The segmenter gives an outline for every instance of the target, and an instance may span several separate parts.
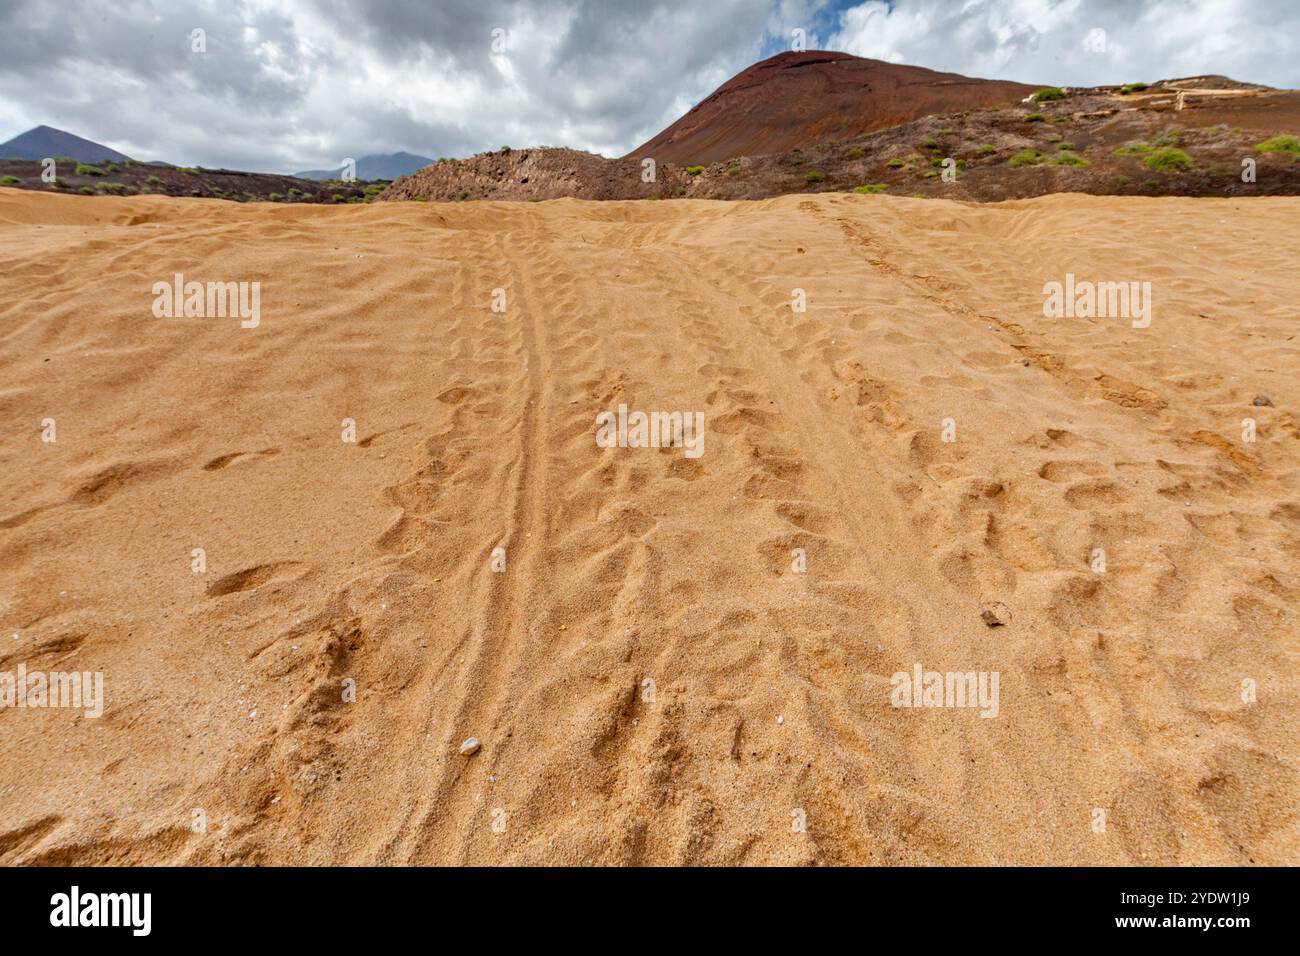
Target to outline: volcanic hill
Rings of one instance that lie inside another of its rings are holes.
[[[839,51],[784,52],[762,61],[736,75],[666,129],[630,153],[629,157],[652,157],[659,163],[704,164],[741,156],[777,153],[829,140],[842,140],[907,122],[929,114],[948,113],[1020,101],[1038,87],[1009,81],[978,79],[911,66],[858,57]]]

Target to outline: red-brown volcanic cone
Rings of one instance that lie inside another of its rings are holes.
[[[1006,81],[984,80],[832,52],[810,51],[782,53],[753,65],[732,78],[676,122],[628,155],[681,164],[703,164],[740,156],[773,153],[849,137],[899,124],[930,114],[955,112],[1021,100],[1038,87]]]

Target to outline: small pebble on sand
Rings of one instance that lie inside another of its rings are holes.
[[[982,620],[989,628],[1004,626],[1011,622],[1011,614],[1008,607],[1001,602],[991,602],[985,604],[980,612]]]

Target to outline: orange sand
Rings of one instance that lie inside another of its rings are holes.
[[[103,671],[108,702],[98,720],[72,710],[0,710],[0,863],[780,863],[1297,864],[1297,597],[1300,593],[1300,276],[1300,201],[1054,197],[991,206],[834,194],[753,202],[382,204],[341,208],[51,196],[0,189],[0,468],[0,670]],[[1042,285],[1065,277],[1153,282],[1154,321],[1044,318]],[[705,413],[705,452],[595,447],[594,416],[618,408]],[[890,707],[891,674],[925,669],[999,672],[1000,713]],[[261,326],[246,330],[233,318],[154,318],[152,284],[186,279],[261,282]],[[991,629],[979,612],[1001,601],[1012,622]],[[806,290],[807,313],[791,313],[792,289]],[[57,420],[57,443],[41,442],[44,418]],[[1241,441],[1245,417],[1257,419],[1257,442]],[[192,549],[205,549],[207,573],[192,572]]]

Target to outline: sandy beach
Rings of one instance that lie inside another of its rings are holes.
[[[0,707],[0,864],[1299,864],[1297,704],[1300,586],[1300,276],[1300,200],[1062,196],[989,204],[831,193],[754,201],[381,203],[341,207],[54,195],[0,188],[0,472],[0,671],[102,673],[102,709]],[[1150,282],[1149,319],[1044,316],[1045,283]],[[598,446],[597,416],[625,411],[703,416],[701,448]],[[997,675],[996,706],[897,706],[898,679],[920,670]],[[159,315],[156,285],[258,282],[257,317]]]

